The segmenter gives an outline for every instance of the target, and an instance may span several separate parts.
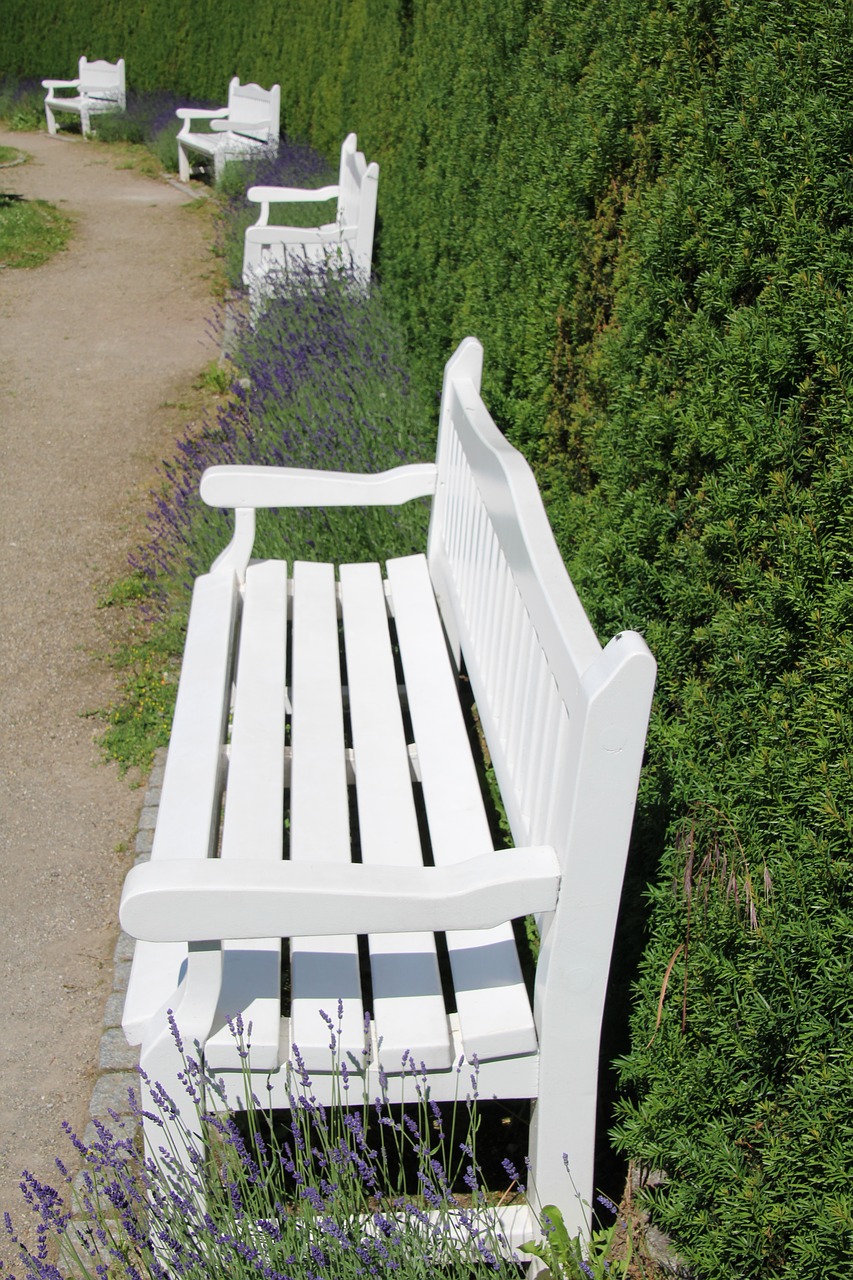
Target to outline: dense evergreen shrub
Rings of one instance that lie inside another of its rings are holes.
[[[559,542],[602,636],[627,625],[644,629],[661,669],[641,796],[626,937],[645,931],[616,1137],[626,1153],[668,1171],[655,1211],[701,1276],[810,1277],[844,1274],[852,1251],[853,986],[849,962],[853,892],[850,692],[853,685],[850,300],[853,241],[853,9],[843,0],[489,0],[470,7],[444,0],[291,0],[287,10],[259,0],[250,41],[242,5],[155,0],[130,14],[114,0],[55,9],[42,0],[6,0],[0,70],[20,75],[69,74],[79,52],[127,57],[129,82],[221,99],[230,74],[282,84],[286,128],[334,156],[348,129],[381,167],[376,272],[405,322],[423,386],[434,388],[452,343],[469,331],[485,340],[488,403],[538,468]]]

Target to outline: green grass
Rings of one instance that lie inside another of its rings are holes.
[[[66,248],[73,230],[73,221],[47,202],[39,200],[26,200],[16,195],[0,192],[0,267],[31,268],[41,266],[57,252]]]
[[[5,146],[0,146],[0,167],[11,166],[25,161],[31,158],[27,153],[23,152],[16,148]]]

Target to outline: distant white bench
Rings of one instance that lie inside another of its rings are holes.
[[[337,263],[351,268],[362,283],[370,279],[377,203],[379,167],[375,162],[368,165],[363,153],[357,150],[357,135],[351,132],[342,143],[338,184],[315,189],[268,187],[251,187],[247,193],[248,200],[262,205],[258,221],[246,230],[244,244],[243,281],[249,291],[253,315],[260,309],[272,276],[287,269],[293,263]],[[271,225],[269,221],[273,204],[322,201],[337,199],[335,222],[311,228]]]
[[[126,110],[125,61],[120,58],[115,64],[102,60],[89,61],[84,55],[79,60],[77,78],[73,80],[42,80],[42,86],[49,91],[45,98],[45,109],[48,132],[52,135],[57,134],[56,111],[71,112],[80,116],[82,134],[87,137],[91,130],[91,118],[94,114]]]
[[[253,83],[242,85],[237,76],[230,81],[227,107],[212,110],[190,107],[178,109],[176,114],[184,122],[177,136],[180,180],[186,182],[191,176],[191,152],[213,159],[215,179],[220,179],[227,161],[248,159],[267,154],[275,155],[278,148],[280,128],[280,85],[275,85],[268,91]],[[209,130],[194,130],[190,127],[196,121],[208,123]]]
[[[251,1028],[253,1087],[258,1096],[287,1108],[286,1064],[298,1045],[320,1102],[333,1100],[328,1028],[319,1014],[343,1003],[342,1051],[352,1070],[349,1096],[359,1099],[366,1012],[371,1030],[364,1084],[372,1100],[386,1072],[392,1099],[413,1088],[401,1065],[405,1053],[424,1066],[431,1098],[451,1101],[459,1088],[458,1062],[479,1062],[479,1096],[534,1100],[530,1175],[541,1203],[559,1203],[574,1230],[584,1226],[576,1193],[591,1203],[599,1037],[610,958],[655,675],[655,662],[640,635],[625,631],[600,648],[553,540],[534,478],[526,463],[497,430],[479,395],[483,349],[469,337],[445,370],[437,461],[366,476],[283,468],[219,467],[206,471],[200,489],[209,505],[236,509],[235,537],[195,588],[151,861],[131,870],[122,895],[121,922],[137,943],[122,1025],[152,1080],[163,1082],[192,1128],[194,1112],[176,1078],[181,1065],[166,1017],[172,1008],[186,1043],[201,1045],[207,1064],[238,1105],[244,1090],[241,1061],[226,1022],[240,1011]],[[432,504],[427,553],[370,565],[251,561],[256,508],[400,503],[429,494]],[[515,847],[495,852],[460,692],[463,670],[499,785]],[[531,1008],[511,920],[536,912],[542,936]],[[530,1212],[516,1207],[507,1228],[516,1243],[534,1231]],[[449,956],[452,992],[439,974],[436,933]],[[289,999],[282,996],[282,951],[289,971]],[[154,1152],[164,1138],[154,1127],[146,1138]]]

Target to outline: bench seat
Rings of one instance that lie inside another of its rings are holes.
[[[290,578],[285,564],[273,561],[250,565],[246,574],[229,739],[221,744],[229,759],[219,854],[222,860],[323,862],[331,884],[355,855],[365,866],[448,866],[494,849],[476,764],[424,556],[389,561],[385,580],[377,564],[332,565],[296,563]],[[290,939],[286,960],[289,997],[282,1001],[282,939],[225,944],[222,1001],[206,1044],[207,1062],[215,1070],[240,1066],[227,1022],[239,1012],[253,1025],[252,1060],[260,1070],[276,1068],[295,1042],[310,1072],[329,1072],[329,1031],[318,1010],[333,1014],[343,996],[343,1053],[361,1063],[367,1010],[385,1074],[401,1073],[406,1053],[414,1049],[429,1070],[452,1072],[461,1051],[482,1061],[535,1054],[538,1039],[510,923],[492,929],[455,931],[445,935],[456,1008],[446,1007],[435,938],[430,932],[368,934],[366,972],[362,976],[357,935]],[[136,1037],[177,987],[187,948],[174,952],[161,989],[131,980],[124,1026]],[[230,651],[236,612],[226,590],[208,611],[193,606],[192,625],[221,631],[223,651]],[[221,707],[227,707],[228,681],[223,663],[218,681]],[[187,769],[198,768],[195,745],[186,739]]]

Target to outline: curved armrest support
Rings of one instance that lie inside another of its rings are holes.
[[[334,882],[330,881],[328,865],[215,859],[150,862],[135,866],[126,877],[119,913],[122,928],[134,938],[156,942],[200,942],[232,939],[377,933],[485,929],[521,916],[554,910],[559,893],[560,871],[556,851],[550,846],[494,851],[448,867],[381,867],[354,863],[335,868]]]
[[[207,468],[199,485],[202,498],[211,507],[253,508],[397,505],[419,497],[430,496],[435,492],[437,472],[435,463],[405,465],[375,474],[364,474],[269,466],[220,466]]]

